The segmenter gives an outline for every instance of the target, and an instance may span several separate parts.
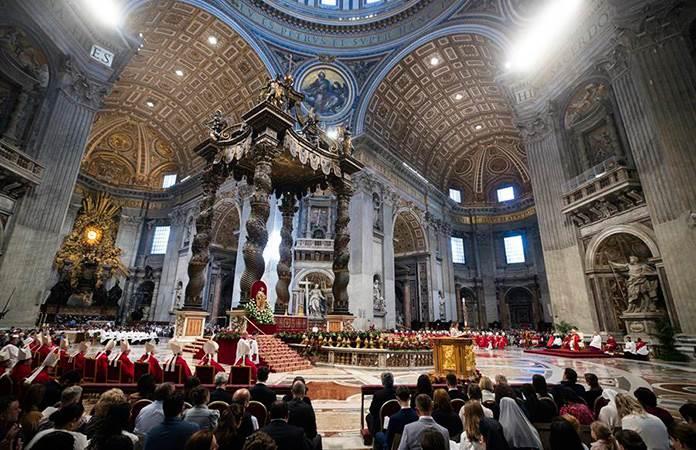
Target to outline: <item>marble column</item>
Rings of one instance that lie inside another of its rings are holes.
[[[563,204],[562,200],[564,176],[562,154],[560,146],[562,141],[555,110],[551,109],[522,122],[521,131],[526,148],[543,250],[551,302],[553,306],[554,322],[565,321],[579,327],[581,331],[588,333],[594,330],[595,325],[592,319],[591,307],[584,275],[583,252],[576,236],[576,229],[561,211]]]
[[[31,326],[36,319],[38,308],[55,280],[52,269],[53,260],[61,242],[61,230],[77,178],[83,153],[96,111],[106,90],[82,74],[69,62],[56,74],[59,81],[47,92],[45,101],[47,112],[35,126],[40,136],[34,144],[33,155],[44,168],[42,183],[25,195],[16,213],[14,225],[0,268],[0,285],[7,295],[16,288],[8,313],[0,323],[3,326]]]
[[[649,17],[645,21],[645,31],[637,33],[627,30],[623,31],[627,46],[618,46],[604,66],[612,78],[612,85],[639,175],[667,276],[676,314],[671,316],[671,321],[685,333],[696,335],[696,304],[693,300],[696,289],[696,275],[692,258],[696,253],[696,233],[693,226],[696,207],[696,184],[694,180],[696,127],[696,66],[682,33],[679,14],[660,17]]]
[[[382,198],[383,250],[382,255],[384,290],[383,294],[386,307],[385,328],[394,328],[396,324],[395,266],[394,249],[394,229],[393,224],[394,220],[395,208],[398,196],[395,192],[384,189]]]
[[[349,306],[348,286],[350,278],[349,266],[350,258],[350,233],[349,229],[350,217],[350,202],[353,190],[348,180],[340,179],[335,182],[333,186],[337,199],[334,244],[334,260],[332,266],[334,277],[332,291],[334,298],[332,315],[346,315],[350,314]]]
[[[403,289],[404,311],[404,327],[410,328],[412,320],[411,309],[412,308],[411,301],[411,292],[410,287],[411,281],[408,277],[404,280]]]
[[[350,215],[352,219],[349,225],[351,239],[350,244],[351,253],[350,268],[351,282],[348,287],[350,293],[351,303],[350,308],[356,316],[354,326],[358,329],[366,329],[373,318],[373,298],[372,291],[374,266],[372,261],[373,243],[373,225],[372,186],[369,176],[356,176],[355,183],[356,189],[350,201]]]
[[[210,320],[212,324],[215,324],[220,314],[221,294],[223,277],[221,267],[216,261],[212,266],[211,270],[212,272],[211,281],[212,279],[212,296],[213,300],[212,304],[210,308]]]

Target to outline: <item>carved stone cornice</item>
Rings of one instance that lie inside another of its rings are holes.
[[[141,216],[134,216],[126,215],[122,214],[120,217],[120,225],[135,226],[140,226],[143,222],[144,218]]]
[[[392,207],[396,206],[401,198],[400,194],[396,191],[387,186],[384,190],[382,198],[384,204],[388,206]]]
[[[71,57],[64,59],[61,69],[62,83],[61,89],[74,100],[88,108],[96,111],[100,108],[104,97],[109,94],[109,88],[103,84],[94,81],[87,77],[76,65]]]
[[[183,208],[175,208],[169,213],[169,217],[172,225],[179,225],[184,224],[188,215],[188,210]]]
[[[641,8],[632,10],[622,16],[616,17],[615,24],[620,31],[620,35],[625,39],[632,49],[638,49],[658,45],[671,38],[681,36],[683,28],[687,25],[686,21],[690,18],[688,14],[682,14],[688,6],[684,0],[659,0],[647,4]],[[625,1],[623,6],[616,5],[617,11],[622,12],[625,8]]]
[[[360,192],[372,194],[374,192],[379,192],[383,190],[383,184],[379,181],[375,175],[369,172],[363,170],[352,175],[352,181],[354,188],[356,192]]]
[[[553,130],[549,114],[543,113],[537,115],[530,119],[518,123],[518,127],[522,138],[525,142],[542,140],[545,137]]]
[[[609,53],[609,54],[597,61],[595,65],[598,70],[607,74],[612,79],[616,79],[628,70],[630,58],[629,51],[623,43],[617,43]]]

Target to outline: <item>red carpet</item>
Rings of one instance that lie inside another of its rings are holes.
[[[551,349],[527,349],[523,351],[527,353],[551,356],[556,356],[579,359],[594,359],[613,358],[613,356],[608,355],[601,353],[595,353],[587,351],[574,352],[569,350]]]

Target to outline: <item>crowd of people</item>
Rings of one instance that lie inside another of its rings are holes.
[[[195,376],[187,379],[183,389],[177,391],[173,383],[157,383],[151,374],[143,375],[138,381],[138,391],[127,396],[121,389],[113,388],[102,393],[90,410],[86,411],[80,375],[73,371],[45,384],[33,384],[23,391],[21,397],[11,396],[0,397],[0,450],[161,450],[318,450],[322,449],[321,436],[317,433],[316,416],[303,377],[297,377],[292,384],[291,393],[281,400],[267,385],[269,370],[266,366],[259,368],[257,382],[248,389],[244,388],[232,392],[226,389],[227,377],[222,372],[216,376],[214,389],[210,390],[203,386]],[[259,419],[250,413],[249,406],[252,400],[263,404],[267,412],[267,423],[260,423]],[[212,402],[216,402],[216,409],[207,407]],[[135,408],[144,401],[148,406]]]
[[[696,450],[696,403],[686,403],[679,409],[683,420],[679,422],[666,410],[657,406],[657,399],[652,390],[642,387],[630,394],[602,388],[595,373],[584,374],[584,380],[589,389],[579,382],[575,370],[566,368],[561,383],[549,388],[543,375],[534,375],[530,383],[514,387],[500,374],[492,380],[486,376],[460,390],[455,374],[447,375],[447,388],[434,389],[428,374],[418,377],[415,393],[405,386],[395,386],[393,375],[389,372],[382,374],[382,388],[374,394],[366,420],[370,434],[374,437],[374,448],[378,450],[408,450],[413,449],[434,450],[458,449],[463,450],[500,450],[523,449],[582,450]],[[380,412],[384,404],[395,399],[400,407],[399,411],[381,420]]]

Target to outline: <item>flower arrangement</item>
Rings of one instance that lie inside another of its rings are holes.
[[[259,324],[270,325],[275,324],[274,315],[273,311],[269,303],[266,303],[265,308],[258,308],[256,303],[254,299],[252,299],[247,302],[245,306],[245,310],[249,318],[253,320]]]

